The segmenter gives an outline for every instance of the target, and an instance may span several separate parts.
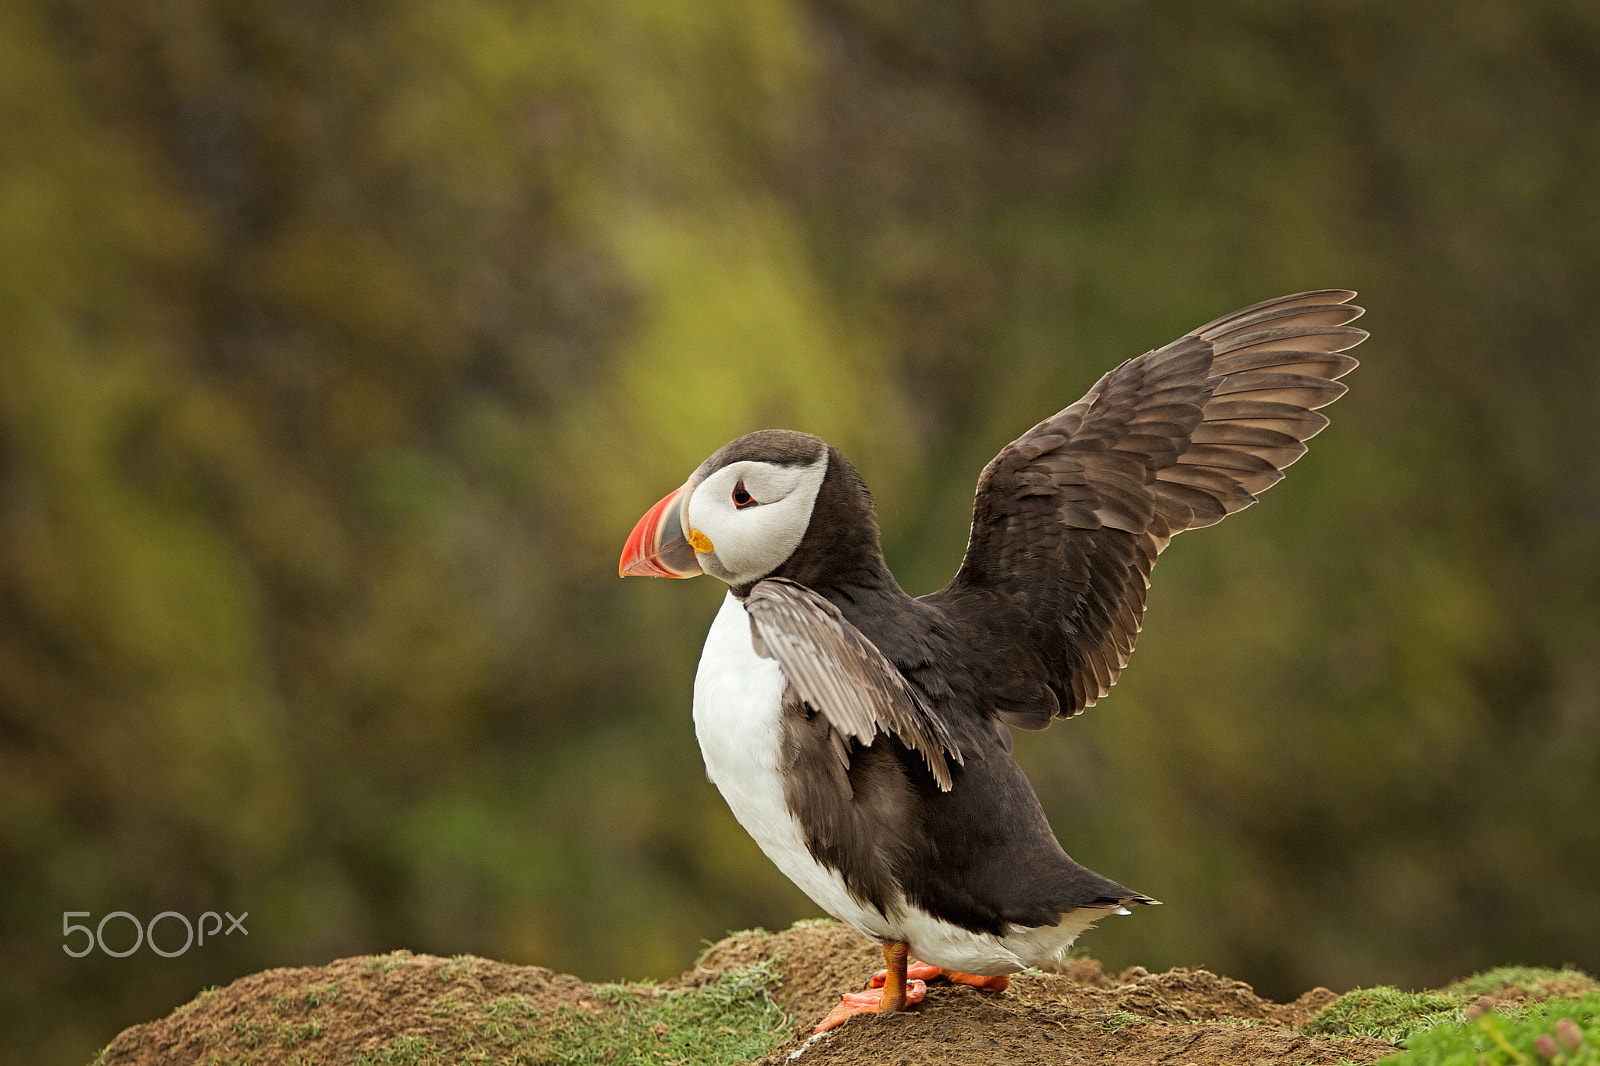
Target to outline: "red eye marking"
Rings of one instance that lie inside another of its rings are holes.
[[[748,492],[745,488],[743,481],[741,480],[735,486],[732,493],[732,499],[737,509],[742,509],[752,505],[757,502]]]

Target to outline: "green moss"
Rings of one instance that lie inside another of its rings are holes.
[[[1487,1010],[1465,1025],[1438,1026],[1413,1037],[1404,1053],[1383,1060],[1385,1066],[1537,1066],[1597,1066],[1600,1062],[1600,993],[1592,992],[1577,998],[1555,998],[1527,1005],[1514,1015]]]
[[[1379,987],[1355,990],[1342,996],[1308,1023],[1304,1031],[1313,1035],[1370,1037],[1398,1044],[1419,1033],[1446,1022],[1464,1021],[1468,1000],[1465,996],[1425,992],[1404,992],[1389,986]]]
[[[1395,1066],[1471,1066],[1515,1063],[1560,1066],[1600,1063],[1600,1040],[1596,1040],[1596,1018],[1600,1013],[1600,992],[1573,993],[1593,986],[1581,971],[1505,966],[1457,981],[1438,992],[1403,992],[1390,986],[1356,990],[1341,997],[1304,1027],[1307,1033],[1335,1036],[1367,1036],[1406,1046],[1407,1051],[1384,1061]],[[1514,987],[1541,999],[1519,1001],[1485,1010],[1476,1001]],[[1559,1034],[1567,1038],[1566,1046],[1558,1038],[1557,1026],[1565,1018],[1571,1023]]]
[[[1447,986],[1444,991],[1470,997],[1476,997],[1501,991],[1513,987],[1520,988],[1535,996],[1541,997],[1557,994],[1576,983],[1588,984],[1588,976],[1575,969],[1555,970],[1531,967],[1509,966],[1494,969],[1457,981]]]
[[[477,1038],[515,1050],[515,1061],[560,1063],[566,1066],[691,1063],[716,1065],[748,1062],[763,1055],[787,1036],[787,1020],[768,995],[777,978],[773,963],[765,961],[729,972],[714,982],[694,989],[669,990],[647,985],[603,985],[595,993],[611,1009],[599,1011],[576,1006],[542,1010],[523,996],[510,996],[484,1005],[485,1020],[477,1025]]]

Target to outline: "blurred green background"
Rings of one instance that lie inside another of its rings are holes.
[[[632,521],[726,439],[765,425],[811,430],[843,447],[876,491],[890,563],[913,594],[941,586],[960,560],[977,471],[1000,447],[1119,362],[1243,304],[1310,287],[1357,287],[1373,337],[1312,453],[1256,509],[1176,542],[1157,569],[1145,634],[1126,678],[1097,709],[1017,745],[1069,852],[1168,905],[1108,924],[1081,943],[1111,966],[1208,965],[1283,997],[1317,984],[1431,984],[1497,963],[1600,966],[1600,7],[1591,1],[1063,3],[1058,0],[408,0],[16,0],[0,16],[0,1063],[82,1062],[119,1030],[251,971],[399,947],[544,965],[595,979],[670,977],[723,931],[819,913],[758,854],[704,778],[688,714],[694,661],[722,585],[617,580],[616,559]],[[178,956],[66,957],[61,915],[230,910],[249,928]]]

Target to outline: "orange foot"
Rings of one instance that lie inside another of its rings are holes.
[[[999,992],[1005,991],[1009,986],[1009,975],[983,976],[949,970],[921,962],[912,961],[907,963],[907,977],[926,981],[943,978],[952,982],[969,985],[986,991]],[[887,977],[887,970],[880,970],[874,974],[871,980],[872,987],[877,988],[885,984]]]
[[[879,1013],[883,1008],[884,992],[878,987],[873,990],[844,994],[842,1001],[815,1028],[814,1033],[820,1033],[837,1026],[853,1015],[867,1013]],[[891,1006],[889,1010],[902,1010],[907,1006],[919,1003],[926,997],[926,985],[921,979],[906,982],[903,1005]],[[875,978],[875,985],[880,987],[884,982]]]

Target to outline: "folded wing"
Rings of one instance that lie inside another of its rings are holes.
[[[892,663],[830,602],[807,587],[780,577],[757,582],[745,601],[757,653],[776,661],[804,704],[829,719],[841,768],[848,769],[850,744],[869,746],[880,733],[892,735],[924,759],[940,790],[950,790],[952,779],[948,761],[963,761],[956,742]]]

